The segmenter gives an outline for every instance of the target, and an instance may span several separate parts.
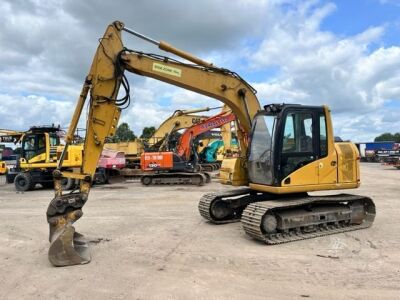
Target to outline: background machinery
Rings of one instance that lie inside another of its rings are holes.
[[[195,143],[195,139],[202,134],[226,124],[235,121],[235,115],[228,111],[224,111],[216,115],[208,118],[186,129],[179,139],[178,143],[173,151],[152,152],[144,152],[141,156],[141,169],[144,171],[155,171],[155,172],[147,174],[141,176],[141,181],[144,185],[159,184],[195,184],[202,185],[210,180],[209,173],[203,173],[204,169],[211,171],[215,169],[212,164],[199,164],[199,159]]]
[[[203,139],[202,140],[203,147],[198,150],[200,162],[203,163],[213,164],[217,163],[219,168],[221,163],[224,158],[229,157],[235,156],[239,153],[239,149],[237,141],[235,137],[235,129],[233,130],[231,122],[221,127],[220,136],[222,138],[208,140],[208,143],[205,143]],[[237,127],[237,122],[234,122],[235,127]]]
[[[7,174],[8,170],[11,168],[15,168],[16,162],[16,156],[13,149],[4,145],[9,143],[15,144],[19,142],[23,133],[23,132],[5,129],[0,129],[0,144],[0,159],[0,174],[3,175]],[[6,181],[7,183],[7,176]]]
[[[225,146],[223,140],[219,139],[217,140],[213,140],[208,143],[206,147],[205,147],[200,151],[199,156],[201,162],[209,163],[213,163],[218,161],[217,156],[218,150]]]
[[[125,153],[126,161],[127,168],[140,168],[140,156],[145,151],[159,151],[166,150],[169,138],[171,134],[179,130],[187,128],[199,122],[208,118],[208,116],[198,115],[194,113],[210,111],[213,108],[203,108],[191,110],[177,110],[161,124],[150,138],[146,140],[137,139],[133,141],[114,143],[106,143],[104,146],[105,148]]]
[[[46,188],[53,188],[53,172],[57,165],[57,160],[60,155],[63,148],[61,141],[61,137],[64,133],[59,127],[49,126],[34,126],[25,132],[21,132],[9,130],[1,130],[1,140],[5,142],[21,144],[20,152],[17,157],[15,167],[8,168],[6,174],[6,181],[14,184],[17,191],[28,191],[34,189],[37,183]],[[94,178],[94,182],[101,184],[106,183],[110,175],[114,174],[116,170],[125,167],[125,157],[121,158],[121,154],[114,151],[104,151],[99,162],[99,166],[96,170]],[[80,167],[82,163],[82,145],[77,144],[69,147],[65,160],[64,167],[71,169]],[[65,178],[62,182],[63,189],[68,190],[74,188],[78,182],[70,178]]]
[[[6,169],[6,164],[3,160],[3,155],[2,157],[3,153],[2,154],[3,150],[4,149],[0,148],[0,175],[2,175],[6,174],[7,168]]]
[[[3,140],[8,140],[8,142],[21,143],[21,149],[16,164],[15,168],[11,168],[7,170],[6,179],[8,183],[14,183],[17,191],[25,191],[32,190],[36,184],[40,184],[45,187],[53,187],[53,180],[52,171],[56,168],[57,162],[57,148],[61,146],[60,137],[60,128],[52,126],[41,126],[39,127],[33,126],[27,132],[7,131],[3,130]],[[80,167],[82,160],[81,147],[74,146],[71,147],[65,162],[65,167],[71,168]],[[71,188],[74,183],[72,180],[63,180],[63,187],[67,189]]]
[[[362,228],[371,226],[375,215],[375,207],[370,197],[342,194],[331,196],[308,196],[307,191],[347,189],[356,188],[360,185],[358,151],[352,143],[335,143],[330,113],[326,106],[276,105],[260,106],[255,90],[235,72],[214,66],[166,43],[153,40],[125,27],[123,23],[117,21],[109,25],[99,44],[89,72],[86,78],[66,138],[66,144],[55,171],[55,198],[50,202],[47,212],[47,218],[50,228],[49,260],[53,265],[60,266],[88,263],[91,259],[88,244],[82,235],[76,232],[73,223],[82,216],[82,208],[87,200],[97,163],[107,137],[115,134],[121,110],[129,104],[129,84],[123,71],[153,78],[220,100],[231,109],[238,122],[237,135],[241,151],[238,156],[223,161],[220,174],[224,183],[249,186],[217,194],[207,194],[200,200],[199,209],[202,216],[214,223],[230,222],[242,219],[243,228],[248,235],[269,244],[280,243]],[[83,160],[78,173],[64,171],[64,162],[88,94],[90,95]],[[171,58],[127,49],[122,42],[121,31],[130,33],[146,40],[165,50],[189,61],[194,64],[183,63]],[[64,194],[61,187],[62,177],[81,179],[79,192]],[[126,95],[117,98],[121,86],[125,89]]]

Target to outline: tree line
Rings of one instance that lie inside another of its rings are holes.
[[[137,137],[134,132],[130,128],[128,124],[124,122],[119,125],[114,136],[110,138],[110,142],[115,142],[113,143],[122,142],[134,141],[138,138]],[[150,126],[152,127],[144,127],[140,136],[140,139],[147,140],[154,134],[156,130],[154,126]]]
[[[393,133],[395,134],[389,133],[384,133],[380,135],[374,139],[375,142],[386,141],[393,141],[397,143],[400,143],[400,132],[396,133]]]

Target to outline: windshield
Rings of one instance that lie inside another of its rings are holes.
[[[251,183],[255,183],[267,185],[272,185],[274,181],[273,168],[273,155],[274,133],[276,122],[276,116],[270,115],[259,115],[254,120],[254,126],[250,150],[249,161],[249,178]]]

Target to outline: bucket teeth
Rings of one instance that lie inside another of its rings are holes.
[[[74,227],[69,223],[60,233],[55,240],[51,243],[48,254],[49,261],[55,266],[68,266],[72,265],[85,264],[90,262],[91,258],[89,246],[84,236],[76,232]]]

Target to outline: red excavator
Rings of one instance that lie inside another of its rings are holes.
[[[225,124],[235,121],[235,115],[228,111],[224,111],[186,129],[180,137],[177,145],[173,151],[159,152],[146,152],[141,155],[141,170],[149,173],[141,176],[141,183],[145,185],[160,184],[192,184],[203,185],[210,181],[210,175],[202,170],[201,166],[198,162],[198,155],[195,146],[195,139],[202,134],[216,128],[218,128]]]

